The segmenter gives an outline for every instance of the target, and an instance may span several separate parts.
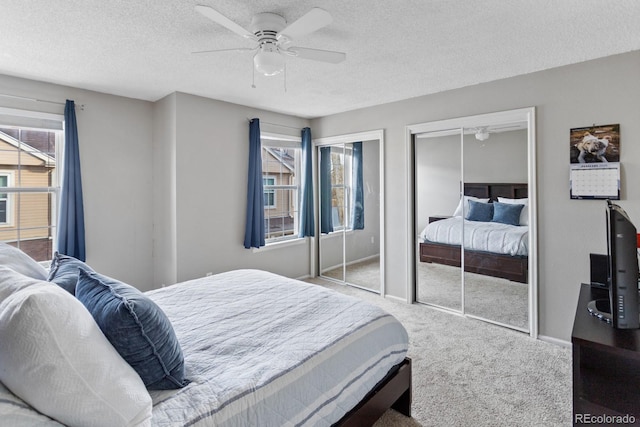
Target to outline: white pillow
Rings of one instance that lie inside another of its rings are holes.
[[[151,398],[139,376],[121,357],[104,336],[90,314],[83,305],[65,290],[51,283],[43,282],[29,285],[17,291],[0,303],[0,381],[16,395],[40,412],[66,425],[77,426],[151,426]]]
[[[16,292],[26,287],[36,284],[42,283],[42,280],[35,279],[24,275],[4,265],[0,265],[0,303]]]
[[[511,204],[520,204],[525,205],[521,211],[520,218],[520,225],[525,226],[529,224],[528,207],[528,198],[512,199],[508,198],[498,197],[498,202],[502,203]]]
[[[0,265],[4,265],[24,275],[41,280],[46,280],[48,274],[45,268],[32,258],[19,249],[0,241]]]
[[[465,196],[461,199],[452,216],[454,217],[463,216],[463,200],[465,204],[464,207],[464,215],[468,214],[470,208],[469,204],[469,200],[473,200],[479,202],[488,203],[489,198],[478,198],[471,196]]]

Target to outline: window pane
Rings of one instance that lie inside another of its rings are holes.
[[[0,228],[0,240],[11,244],[21,249],[38,261],[50,260],[52,256],[52,247],[54,227],[50,213],[53,197],[53,193],[17,193],[11,195],[14,202],[11,211],[8,215],[11,220],[8,225]]]
[[[265,239],[283,239],[291,236],[295,237],[298,233],[298,204],[299,180],[297,173],[300,162],[300,148],[263,146],[262,151],[263,188],[265,212]]]
[[[56,163],[56,132],[51,131],[5,128],[0,127],[0,171],[12,171],[13,179],[7,184],[16,187],[35,187],[46,188],[54,185],[54,178]]]

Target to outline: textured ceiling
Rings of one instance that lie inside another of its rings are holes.
[[[178,91],[308,118],[316,117],[409,98],[640,49],[640,1],[636,0],[347,0],[28,0],[2,0],[0,11],[0,73],[152,101]],[[254,89],[251,53],[233,51],[194,55],[194,51],[252,46],[250,42],[205,18],[194,10],[196,4],[209,5],[247,29],[254,12],[274,12],[293,22],[313,7],[321,7],[330,12],[334,20],[332,24],[295,42],[303,47],[347,52],[347,61],[336,65],[295,58],[287,59],[286,82],[282,75],[267,77],[256,74]]]

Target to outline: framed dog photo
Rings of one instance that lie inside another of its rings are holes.
[[[595,126],[576,128],[570,130],[570,163],[601,163],[620,162],[620,124],[612,124],[610,125]]]

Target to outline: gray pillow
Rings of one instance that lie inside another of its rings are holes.
[[[73,295],[75,295],[76,283],[77,283],[79,270],[82,269],[89,271],[95,271],[85,263],[73,257],[55,252],[52,261],[49,273],[47,280],[58,285]]]

